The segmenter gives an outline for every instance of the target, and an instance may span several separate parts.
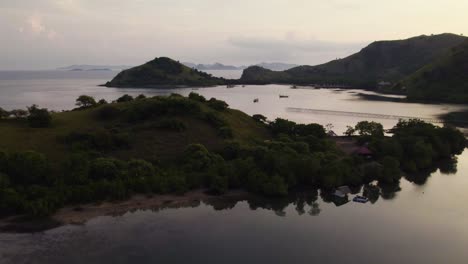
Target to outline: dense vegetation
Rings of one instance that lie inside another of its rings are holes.
[[[409,100],[422,100],[439,101],[459,103],[468,103],[468,40],[462,44],[453,48],[448,52],[439,58],[437,61],[426,66],[402,81],[392,88],[394,91],[407,93]]]
[[[348,131],[358,144],[367,145],[375,152],[372,159],[358,155],[347,155],[338,148],[333,139],[326,136],[324,127],[317,124],[299,124],[283,119],[267,122],[265,117],[258,115],[250,117],[239,111],[230,109],[226,103],[213,98],[208,100],[199,94],[191,93],[188,98],[177,95],[148,98],[141,96],[136,98],[126,95],[109,104],[83,96],[77,99],[78,108],[73,111],[61,113],[51,113],[43,109],[51,117],[47,126],[36,126],[28,121],[33,112],[25,117],[15,117],[11,114],[4,114],[0,124],[1,137],[0,142],[0,164],[0,213],[5,214],[19,214],[24,213],[36,216],[47,215],[64,205],[85,203],[90,201],[125,199],[136,193],[152,194],[171,193],[181,194],[191,189],[205,188],[213,194],[221,194],[232,188],[241,188],[267,196],[283,196],[294,190],[305,187],[322,188],[325,192],[343,184],[357,186],[377,180],[381,184],[396,183],[401,178],[400,168],[410,172],[427,169],[435,160],[451,157],[465,149],[465,140],[462,134],[449,126],[441,128],[416,120],[402,121],[393,129],[394,137],[384,137],[382,125],[371,122],[361,122]]]
[[[424,36],[416,37],[404,40],[388,41],[378,41],[371,44],[363,49],[359,52],[343,59],[339,59],[317,66],[300,66],[281,72],[277,72],[264,69],[260,69],[256,66],[246,69],[241,78],[241,82],[246,83],[261,83],[312,84],[331,84],[356,87],[359,88],[376,88],[378,83],[382,81],[394,83],[413,73],[425,65],[432,62],[440,56],[444,54],[454,47],[462,43],[466,38],[461,36],[450,34],[440,34],[442,35]]]
[[[207,73],[194,69],[192,69],[178,62],[166,57],[160,57],[162,58],[157,58],[144,64],[121,72],[112,80],[106,83],[106,86],[113,87],[156,87],[179,86],[204,86],[221,85],[226,83],[226,80],[214,77]]]

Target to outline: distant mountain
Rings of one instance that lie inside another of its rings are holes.
[[[359,52],[346,58],[332,61],[321,65],[313,66],[301,66],[280,72],[261,71],[255,66],[245,69],[240,82],[249,83],[277,83],[300,84],[337,84],[360,88],[376,88],[379,82],[383,82],[388,84],[392,84],[411,74],[450,50],[451,48],[461,44],[466,38],[462,36],[451,34],[440,34],[442,35],[422,36],[416,37],[404,40],[388,41],[378,41],[371,44],[363,49]]]
[[[188,62],[184,62],[182,63],[188,67],[193,68],[199,70],[243,70],[247,68],[246,66],[241,66],[225,65],[220,63],[208,64],[197,64]],[[268,69],[275,71],[281,71],[289,69],[297,66],[299,65],[294,64],[290,64],[277,62],[269,63],[262,62],[253,66],[259,66],[263,68]]]
[[[208,64],[196,64],[188,62],[183,62],[184,65],[190,68],[196,69],[199,70],[242,70],[246,67],[238,67],[230,65],[225,65],[220,63]]]
[[[460,45],[449,50],[449,51],[434,62],[429,64],[422,68],[392,87],[393,92],[397,92],[406,93],[409,100],[421,100],[438,101],[458,103],[468,103],[468,40]]]
[[[70,65],[72,66],[60,67],[62,68],[57,68],[57,70],[64,71],[119,71],[131,68],[133,66],[121,65]]]
[[[154,88],[165,86],[202,86],[221,85],[226,83],[225,79],[214,77],[211,75],[188,67],[172,59],[164,57],[159,57],[140,66],[121,71],[112,81],[106,83],[106,86],[113,87],[156,87]]]
[[[253,66],[257,66],[274,71],[284,71],[298,66],[300,65],[294,64],[290,64],[277,62],[269,63],[262,62]]]

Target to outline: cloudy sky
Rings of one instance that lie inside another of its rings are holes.
[[[136,65],[160,56],[168,56],[178,60],[205,63],[219,62],[238,65],[256,63],[263,61],[278,61],[301,64],[317,64],[353,53],[374,40],[400,39],[425,34],[436,34],[446,32],[468,35],[467,18],[468,0],[242,0],[0,0],[0,70],[27,69],[47,69],[74,64],[117,64]]]

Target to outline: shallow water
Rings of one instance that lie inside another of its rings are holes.
[[[440,114],[467,109],[467,106],[443,104],[424,104],[389,102],[362,100],[358,93],[372,93],[359,90],[317,89],[310,87],[299,87],[302,89],[291,89],[288,85],[240,86],[228,89],[224,86],[192,89],[166,89],[110,88],[97,86],[113,78],[116,72],[53,72],[0,72],[0,107],[9,110],[16,108],[22,108],[34,104],[57,111],[75,108],[75,101],[78,96],[84,94],[90,95],[98,99],[114,100],[126,93],[135,96],[139,94],[144,94],[148,96],[165,95],[176,93],[187,95],[191,92],[197,92],[208,98],[214,97],[226,101],[232,108],[239,109],[249,114],[262,114],[271,119],[279,117],[286,118],[297,122],[308,123],[333,124],[337,133],[345,131],[347,125],[353,125],[362,120],[369,120],[381,122],[385,128],[390,128],[398,122],[398,117],[390,118],[387,116],[404,116],[426,118],[435,118]],[[225,71],[213,71],[212,74],[223,75]],[[279,95],[286,95],[290,98],[279,98]],[[260,99],[258,103],[252,102],[256,98]],[[371,113],[371,117],[361,115]],[[385,117],[378,117],[378,115],[385,115]],[[323,110],[335,112],[323,112]],[[229,75],[231,71],[227,71]],[[360,113],[356,115],[352,113]]]
[[[303,196],[283,200],[253,200],[209,205],[204,203],[192,208],[165,209],[157,212],[141,210],[114,217],[98,217],[81,226],[64,226],[37,234],[0,234],[0,263],[221,263],[465,263],[468,258],[468,214],[466,185],[468,186],[468,152],[459,156],[456,170],[440,170],[415,178],[410,178],[413,182],[403,179],[398,187],[382,189],[378,200],[373,203],[361,204],[350,202],[340,206],[330,203],[326,197],[315,196],[313,190]],[[356,91],[343,91],[308,89],[291,89],[287,86],[270,85],[262,86],[201,88],[197,90],[200,94],[225,100],[233,107],[251,114],[260,113],[270,118],[281,117],[300,122],[332,123],[338,132],[366,117],[346,115],[288,111],[289,107],[324,110],[433,118],[442,113],[457,110],[463,107],[454,105],[409,104],[391,102],[365,101],[355,96]],[[155,95],[177,92],[183,94],[191,93],[191,89],[166,90],[105,88],[94,86],[110,79],[114,73],[96,73],[78,72],[50,76],[45,73],[18,74],[13,77],[0,73],[0,106],[9,109],[35,104],[58,110],[72,108],[79,94],[88,94],[99,98],[114,99],[125,93]],[[387,128],[396,123],[397,119],[375,118]],[[278,94],[287,94],[290,98],[280,99]],[[259,98],[259,103],[253,103],[253,98]]]

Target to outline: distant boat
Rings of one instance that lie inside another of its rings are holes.
[[[291,86],[291,89],[295,89],[299,88],[295,85]]]
[[[367,203],[369,200],[368,198],[363,196],[358,195],[354,197],[353,200],[355,202],[363,203]]]
[[[256,98],[252,101],[255,103],[259,102],[259,100],[260,99]]]
[[[279,98],[287,98],[290,96],[286,95],[279,95]]]
[[[197,88],[192,88],[192,90],[200,90]]]
[[[227,88],[233,88],[237,85],[229,84],[231,85],[227,85]]]

